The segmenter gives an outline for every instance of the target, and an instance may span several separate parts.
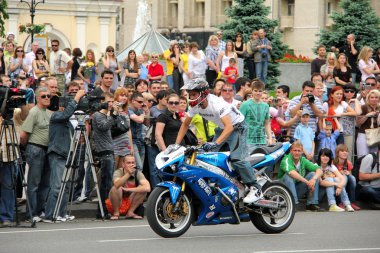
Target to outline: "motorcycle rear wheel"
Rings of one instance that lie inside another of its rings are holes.
[[[262,190],[264,197],[264,199],[274,201],[281,203],[281,209],[261,208],[261,213],[254,212],[250,213],[250,217],[251,221],[256,228],[261,231],[268,234],[280,233],[287,229],[291,224],[294,218],[295,214],[295,203],[294,198],[289,189],[282,183],[277,181],[278,182],[268,182],[263,186]]]
[[[170,192],[168,188],[156,187],[150,195],[147,204],[147,219],[150,226],[157,234],[163,237],[168,238],[178,237],[185,233],[189,228],[193,220],[194,210],[191,201],[185,193],[182,197],[182,203],[180,206],[179,211],[172,213],[174,206],[171,201],[170,196]]]

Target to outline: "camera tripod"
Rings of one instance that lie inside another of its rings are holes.
[[[91,167],[94,182],[98,199],[99,206],[100,208],[101,216],[104,220],[104,212],[101,200],[99,188],[92,154],[90,144],[87,133],[86,128],[84,121],[85,121],[86,114],[82,113],[74,113],[74,114],[78,122],[77,128],[76,126],[73,137],[70,146],[69,154],[66,163],[64,172],[62,177],[60,190],[58,195],[56,204],[53,213],[52,221],[56,221],[57,219],[58,213],[61,205],[67,183],[71,177],[71,182],[74,182],[74,180],[79,168],[82,149],[82,144],[81,146],[78,154],[77,155],[78,147],[83,137],[84,139],[85,143],[85,155],[87,156],[89,164]],[[72,204],[72,197],[71,202]]]
[[[20,149],[18,143],[17,137],[13,120],[4,118],[1,125],[0,146],[3,147],[2,143],[3,139],[6,142],[5,145],[8,146],[3,152],[7,152],[7,155],[10,159],[13,156],[12,162],[9,163],[14,163],[13,167],[11,171],[12,185],[14,193],[15,199],[15,223],[18,228],[20,225],[18,212],[17,195],[17,172],[20,173],[23,189],[27,193],[27,185],[25,180],[24,171],[22,165],[22,161]],[[26,194],[26,199],[27,209],[29,213],[29,216],[31,220],[31,227],[36,227],[36,221],[32,219],[32,215],[29,201],[28,194]]]

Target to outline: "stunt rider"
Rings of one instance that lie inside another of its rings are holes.
[[[249,193],[244,197],[243,202],[249,204],[256,201],[262,197],[261,188],[257,181],[253,170],[248,162],[243,159],[247,156],[246,137],[247,129],[244,120],[244,116],[233,106],[229,104],[222,99],[214,95],[210,94],[208,82],[201,78],[197,78],[190,81],[180,89],[187,90],[189,97],[189,104],[191,107],[188,112],[187,116],[180,129],[175,144],[169,146],[166,152],[168,153],[179,148],[179,145],[187,132],[190,123],[193,117],[198,114],[209,121],[214,122],[218,127],[215,131],[213,142],[207,142],[202,145],[202,149],[206,151],[216,151],[226,143],[229,145],[232,165],[240,175],[242,180],[250,189]]]

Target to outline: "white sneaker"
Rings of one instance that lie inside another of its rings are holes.
[[[47,219],[42,219],[42,222],[45,223],[55,223],[51,220]]]
[[[37,224],[37,222],[41,222],[42,220],[43,219],[38,216],[34,216],[32,220],[36,222]]]
[[[65,221],[71,221],[75,219],[75,216],[70,215],[66,214],[64,218],[67,220]]]
[[[66,218],[60,217],[62,216],[57,216],[56,218],[56,222],[66,222]]]
[[[250,204],[254,202],[255,202],[263,197],[261,191],[260,191],[255,187],[251,186],[249,192],[243,200],[244,203]]]
[[[42,212],[39,217],[42,219],[46,218],[45,217],[45,214],[46,213]]]
[[[349,204],[345,206],[345,210],[348,212],[354,212],[355,211],[351,205]]]

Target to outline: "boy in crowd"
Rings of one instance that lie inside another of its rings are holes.
[[[234,85],[236,81],[237,78],[239,77],[238,70],[236,67],[236,62],[235,58],[230,58],[229,61],[229,66],[225,68],[223,75],[223,77],[227,79],[227,83],[232,84]]]
[[[306,110],[302,112],[301,121],[300,119],[301,123],[297,126],[295,130],[294,137],[297,140],[299,140],[303,147],[303,152],[308,160],[312,161],[314,152],[315,145],[314,141],[315,133],[312,129],[308,124],[310,117],[310,113]]]
[[[333,151],[332,154],[334,159],[335,157],[335,152],[337,144],[336,141],[340,134],[340,130],[341,128],[339,122],[335,117],[334,120],[336,123],[337,129],[333,132],[332,126],[330,122],[324,122],[324,130],[321,130],[317,137],[320,144],[319,143],[318,153],[323,148],[327,148]]]

